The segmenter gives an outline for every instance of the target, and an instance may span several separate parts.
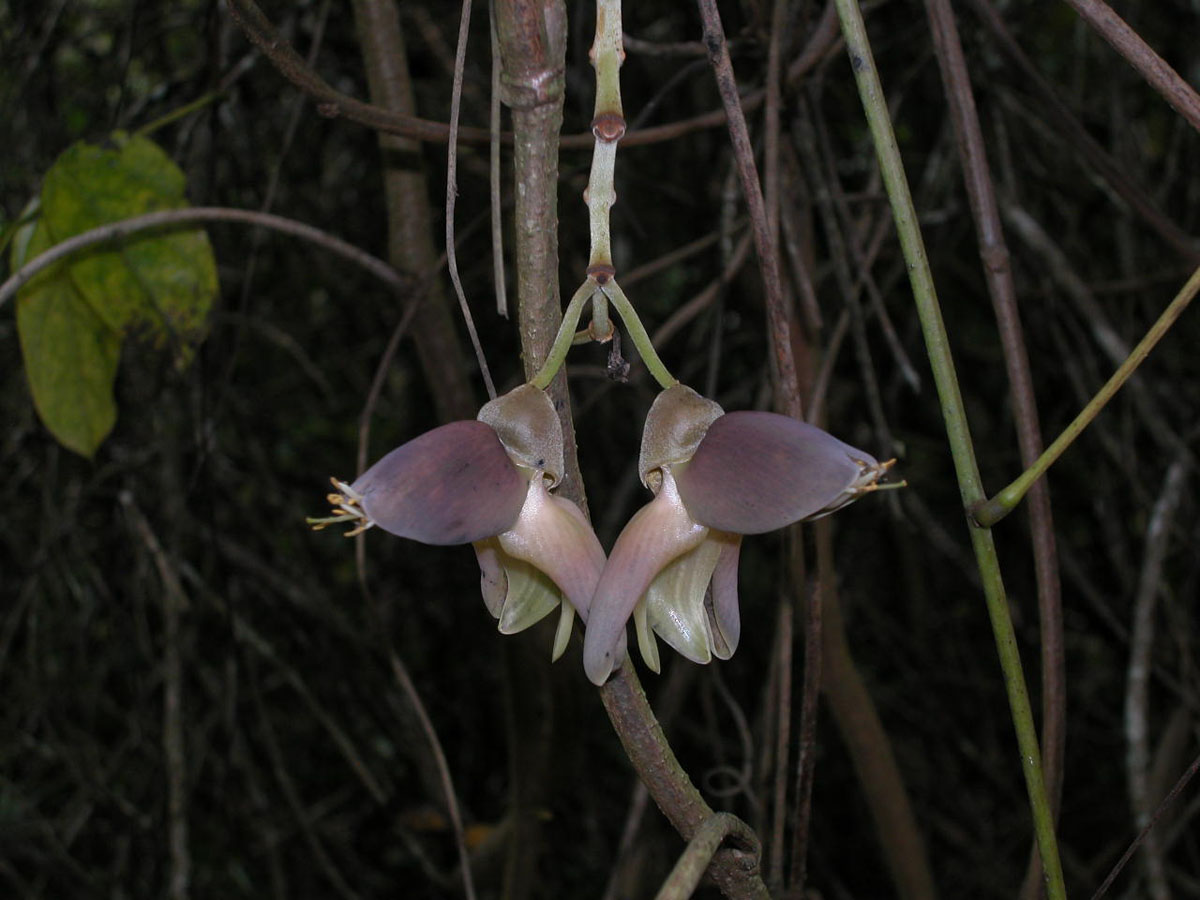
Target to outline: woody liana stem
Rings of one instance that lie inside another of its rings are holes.
[[[608,304],[610,300],[625,326],[630,339],[647,365],[647,370],[664,389],[677,382],[662,362],[636,312],[616,281],[611,249],[610,212],[616,200],[614,177],[618,143],[626,131],[620,92],[619,70],[624,59],[621,0],[597,0],[596,35],[589,55],[596,73],[596,94],[592,130],[595,141],[591,171],[584,197],[589,212],[590,234],[590,252],[586,278],[571,300],[551,350],[542,368],[530,382],[543,387],[554,377],[575,337],[574,331],[585,302],[590,300],[592,316],[587,333],[591,340],[604,342],[611,339],[614,327],[609,318]]]

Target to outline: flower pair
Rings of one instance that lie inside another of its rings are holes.
[[[477,419],[439,427],[389,453],[349,486],[335,480],[334,516],[310,521],[318,528],[334,522],[355,522],[351,535],[377,524],[391,533],[432,544],[473,543],[480,566],[483,598],[503,633],[519,632],[559,607],[561,613],[553,651],[555,660],[565,650],[576,611],[585,622],[584,665],[589,679],[601,685],[625,657],[626,623],[632,617],[642,657],[654,672],[660,668],[656,634],[687,658],[700,663],[732,655],[741,636],[736,576],[741,538],[830,513],[872,489],[888,466],[817,428],[784,416],[761,412],[728,412],[680,383],[661,392],[646,417],[638,473],[655,498],[628,522],[607,559],[587,520],[573,503],[550,493],[563,477],[563,437],[552,403],[541,390],[526,384],[484,406]]]

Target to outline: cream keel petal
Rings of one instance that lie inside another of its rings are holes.
[[[647,605],[644,598],[634,608],[633,617],[637,642],[644,662],[649,669],[657,674],[661,673],[661,661],[654,632],[648,621]]]
[[[535,624],[560,606],[562,599],[560,591],[547,575],[529,563],[506,554],[501,555],[507,579],[508,589],[498,620],[498,630],[503,634],[515,634]]]
[[[572,604],[568,602],[561,602],[560,607],[560,615],[552,648],[551,662],[555,662],[560,658],[567,648],[572,632],[575,615],[575,610]]]
[[[481,541],[475,542],[473,546],[481,572],[481,591],[486,607],[494,618],[499,618],[508,590],[508,580],[500,558],[501,551],[498,542],[494,537]]]
[[[647,590],[644,601],[651,627],[668,645],[693,662],[703,664],[710,662],[713,654],[713,640],[705,600],[714,569],[721,554],[721,546],[709,536],[694,549],[670,562],[655,578]]]

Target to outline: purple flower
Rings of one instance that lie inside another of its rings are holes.
[[[475,421],[458,421],[434,429],[388,453],[351,484],[332,480],[339,492],[328,495],[335,515],[308,521],[317,529],[336,522],[355,523],[348,537],[376,526],[392,534],[434,545],[473,543],[480,567],[483,598],[503,634],[514,633],[532,625],[557,608],[561,614],[553,650],[554,660],[565,650],[576,611],[586,622],[590,600],[605,562],[605,555],[588,521],[575,504],[550,492],[561,482],[564,466],[562,429],[550,399],[540,390],[527,384],[484,405]]]
[[[632,517],[615,543],[592,598],[584,646],[584,666],[589,679],[601,685],[622,662],[626,623],[632,616],[642,657],[654,672],[660,669],[655,633],[684,656],[700,664],[733,655],[741,633],[736,579],[741,536],[770,531],[791,523],[826,515],[873,489],[888,466],[815,427],[786,416],[763,412],[724,412],[720,406],[679,383],[659,394],[646,419],[639,463],[640,478],[656,497]]]

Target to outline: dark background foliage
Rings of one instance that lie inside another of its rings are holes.
[[[305,529],[303,516],[322,513],[328,475],[353,475],[359,415],[402,307],[391,293],[346,262],[281,236],[223,224],[210,228],[222,280],[209,338],[182,372],[147,347],[127,345],[118,382],[119,424],[92,461],[59,448],[37,421],[24,380],[13,315],[0,315],[0,892],[13,897],[162,897],[169,877],[167,781],[182,780],[194,896],[449,897],[459,891],[453,843],[427,745],[389,663],[393,651],[409,669],[441,739],[465,812],[482,896],[500,896],[514,741],[543,746],[540,817],[534,897],[599,896],[615,871],[618,896],[649,896],[682,845],[651,807],[630,850],[617,851],[636,782],[580,665],[578,640],[556,666],[548,664],[549,625],[502,641],[480,601],[472,552],[365,535],[365,594],[356,575],[354,543]],[[944,897],[1013,897],[1023,875],[1032,835],[1013,732],[949,456],[894,233],[886,229],[872,271],[903,349],[922,378],[913,390],[870,311],[861,353],[848,338],[834,363],[826,423],[836,435],[899,463],[908,490],[864,499],[833,519],[841,596],[851,647],[895,748]],[[220,99],[154,134],[187,173],[193,203],[271,209],[387,255],[377,137],[359,124],[324,118],[252,50],[219,2],[55,1],[0,4],[0,216],[14,223],[55,157],[74,141],[139,127],[215,89]],[[1068,886],[1088,896],[1137,832],[1126,789],[1124,704],[1131,624],[1149,517],[1175,453],[1160,437],[1167,429],[1195,446],[1200,335],[1194,310],[1182,319],[1138,376],[1050,474],[1063,575],[1069,710],[1061,833]],[[1044,434],[1053,438],[1113,370],[1063,273],[1074,276],[1127,344],[1135,343],[1195,265],[1170,247],[1098,177],[977,17],[962,3],[959,18],[999,195],[1045,230],[1041,244],[1009,237]],[[941,295],[986,484],[995,491],[1019,472],[1006,377],[923,9],[911,2],[879,2],[867,14]],[[741,583],[745,642],[732,662],[701,669],[673,657],[647,687],[681,759],[712,804],[766,827],[772,754],[768,705],[784,540],[772,534],[745,542]],[[1200,234],[1200,137],[1060,3],[996,4],[1025,51],[1134,186],[1186,235]],[[803,106],[816,124],[819,164],[785,168],[786,206],[810,265],[825,325],[814,345],[825,347],[844,304],[815,195],[837,185],[863,244],[889,216],[848,65],[836,51],[784,97],[785,141],[799,148]],[[613,226],[617,267],[623,273],[707,234],[741,234],[726,131],[715,128],[619,153]],[[1167,536],[1149,697],[1155,792],[1161,797],[1194,757],[1198,746],[1196,476],[1191,475]],[[643,497],[634,472],[639,426],[655,387],[640,369],[628,386],[604,379],[605,349],[589,345],[570,357],[580,456],[597,530],[606,546]],[[733,409],[764,405],[770,397],[762,294],[753,255],[716,302],[659,349],[672,371]],[[891,890],[865,797],[830,719],[820,721],[809,884],[827,897],[885,897]],[[459,261],[492,370],[502,389],[521,379],[516,328],[492,310],[486,147],[464,145],[460,156]],[[630,122],[679,121],[720,105],[704,58],[630,51],[621,79]],[[315,66],[335,88],[365,98],[366,83],[349,5],[296,2],[265,10],[303,55],[321,34]],[[401,3],[420,114],[446,119],[458,4]],[[372,420],[370,458],[436,424],[426,376],[407,341],[389,367]],[[627,289],[651,331],[723,272],[731,246],[722,242]],[[1026,518],[1016,514],[996,531],[1035,705],[1039,641]],[[1133,26],[1194,85],[1199,77],[1194,3],[1125,4]],[[569,293],[586,267],[588,151],[563,150],[560,195],[562,284]],[[592,113],[591,4],[571,2],[565,131],[585,132]],[[1194,786],[1162,824],[1169,883],[1178,896],[1200,896]],[[723,7],[742,86],[760,87],[766,67],[770,4],[747,2]],[[688,4],[627,3],[625,31],[657,43],[699,40],[699,18]],[[486,124],[489,68],[486,16],[478,4],[466,70],[463,122]],[[162,683],[170,665],[183,666],[183,768],[166,763]],[[445,145],[421,148],[440,247]],[[176,579],[186,602],[177,642],[164,636],[165,577]],[[796,2],[787,47],[797,53],[814,5]],[[1130,897],[1146,890],[1135,864],[1114,889]],[[878,416],[871,412],[865,372],[879,385]]]

